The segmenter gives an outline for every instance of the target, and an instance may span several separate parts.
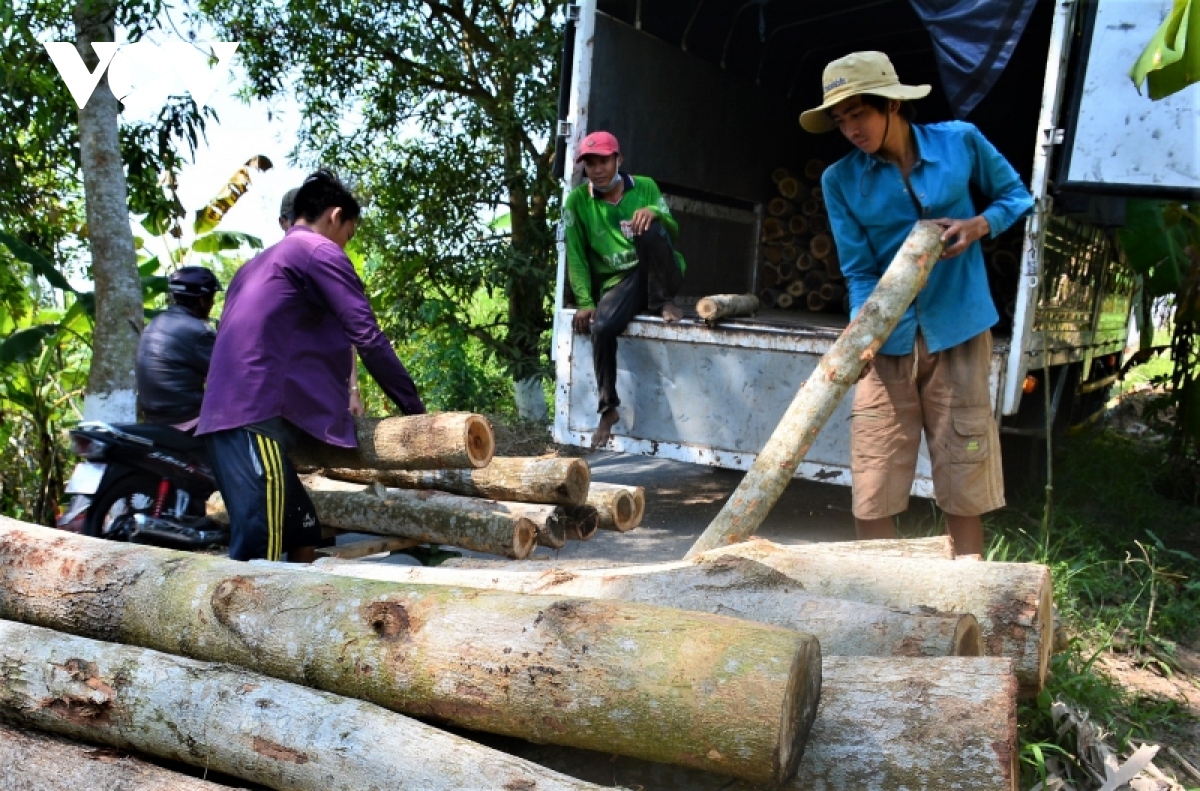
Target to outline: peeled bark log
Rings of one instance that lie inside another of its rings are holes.
[[[565,776],[439,730],[368,703],[321,692],[234,667],[193,660],[154,651],[69,635],[25,624],[0,621],[0,699],[6,717],[35,728],[202,767],[278,789],[322,791],[332,788],[383,788],[458,789],[474,787],[515,788],[595,789],[594,785]]]
[[[634,567],[586,570],[511,571],[413,567],[371,562],[321,559],[313,567],[330,574],[413,584],[477,588],[527,594],[553,595],[659,604],[695,611],[720,614],[792,629],[815,636],[826,653],[855,656],[981,656],[983,647],[976,618],[967,614],[955,615],[915,609],[908,611],[813,595],[803,590],[795,580],[753,561],[732,557],[715,564],[672,563]]]
[[[947,559],[955,559],[952,544],[948,535],[914,539],[866,540],[824,542],[799,545],[789,545],[775,544],[775,548],[781,551],[796,552],[837,552],[912,558]]]
[[[1048,567],[1042,565],[874,556],[869,554],[801,553],[761,539],[705,552],[697,558],[704,562],[735,556],[760,562],[799,582],[810,593],[904,609],[924,606],[945,612],[971,613],[978,619],[987,655],[1013,658],[1023,694],[1036,694],[1043,686],[1053,645],[1052,582]]]
[[[626,532],[640,525],[645,509],[645,500],[644,487],[592,482],[588,495],[588,504],[597,509],[599,513],[599,525],[601,529]]]
[[[567,505],[581,505],[585,503],[590,481],[590,468],[585,460],[576,458],[540,457],[493,457],[487,468],[472,470],[433,470],[415,471],[401,470],[327,469],[322,472],[327,478],[362,483],[378,482],[388,487],[439,490],[471,497],[505,501]]]
[[[700,767],[760,783],[778,783],[793,776],[819,697],[820,651],[816,639],[788,630],[729,618],[637,604],[400,585],[294,571],[261,571],[250,565],[211,556],[96,540],[0,518],[0,616],[205,660],[239,664],[262,673],[462,727]]]
[[[488,419],[476,414],[447,412],[379,419],[371,418],[355,418],[358,448],[338,448],[310,439],[301,442],[289,457],[297,466],[315,468],[403,469],[413,470],[462,468],[469,469],[486,467],[493,457],[495,442],[492,427]]]
[[[537,542],[537,528],[527,509],[509,507],[502,503],[440,492],[387,488],[380,485],[367,486],[326,479],[319,476],[304,476],[303,481],[321,522],[326,526],[343,530],[418,539],[423,543],[446,544],[480,552],[520,559],[528,556]],[[207,516],[219,522],[228,523],[228,517],[219,492],[208,499]]]
[[[1016,791],[1018,784],[1016,713],[1010,662],[1004,659],[825,657],[826,675],[818,717],[796,778],[782,787],[785,791],[948,791]],[[508,752],[594,782],[667,791],[758,791],[713,774],[597,753],[510,741],[502,746]]]
[[[701,319],[710,325],[721,319],[742,316],[752,315],[760,309],[760,304],[758,298],[752,294],[719,294],[701,298],[696,305],[696,310]]]
[[[159,791],[232,791],[232,787],[203,780],[170,770],[122,752],[66,739],[38,731],[20,729],[0,724],[0,787],[7,791]]]
[[[803,385],[755,462],[719,513],[689,552],[688,556],[745,539],[756,531],[777,500],[827,420],[867,363],[887,338],[924,284],[943,247],[940,227],[931,222],[921,221],[916,224],[867,301]]]

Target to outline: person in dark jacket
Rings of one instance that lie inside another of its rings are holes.
[[[139,408],[146,423],[170,425],[185,431],[194,429],[198,420],[215,340],[215,330],[208,320],[216,292],[223,290],[217,278],[207,267],[189,266],[180,269],[169,277],[170,304],[166,311],[155,317],[144,330],[139,341],[136,362]]]

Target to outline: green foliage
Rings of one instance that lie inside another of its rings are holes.
[[[356,241],[376,263],[370,276],[384,306],[381,318],[392,337],[422,337],[459,344],[469,336],[519,379],[544,371],[555,260],[552,225],[557,215],[558,186],[552,173],[557,65],[561,43],[561,0],[479,4],[399,2],[381,5],[359,1],[332,4],[301,0],[285,4],[254,4],[228,0],[201,0],[200,8],[226,35],[237,38],[256,96],[275,96],[293,81],[304,110],[303,155],[355,175],[355,189],[370,202]],[[481,323],[472,319],[469,307],[479,290],[506,303],[505,311]],[[487,221],[507,213],[508,224]]]
[[[1117,652],[1139,664],[1169,675],[1176,670],[1176,643],[1200,639],[1200,626],[1194,614],[1200,610],[1200,544],[1194,528],[1200,521],[1200,508],[1161,495],[1166,448],[1108,432],[1073,436],[1059,451],[1055,463],[1055,510],[1048,534],[1040,531],[1041,502],[1016,502],[990,520],[989,560],[1042,562],[1050,566],[1054,581],[1054,598],[1062,623],[1071,637],[1065,651],[1054,656],[1046,689],[1038,700],[1024,703],[1019,711],[1024,788],[1036,783],[1049,755],[1070,761],[1077,748],[1067,732],[1060,734],[1050,714],[1051,701],[1062,700],[1085,709],[1124,747],[1133,739],[1161,739],[1183,723],[1187,713],[1176,701],[1133,695],[1101,671],[1097,661],[1107,651]]]
[[[1156,100],[1169,96],[1200,80],[1200,8],[1190,0],[1175,0],[1171,11],[1131,69],[1129,75],[1140,92],[1144,82],[1148,80],[1150,98]]]

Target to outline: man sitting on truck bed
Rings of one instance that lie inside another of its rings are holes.
[[[822,187],[841,265],[848,285],[852,318],[869,297],[916,221],[926,218],[944,227],[942,262],[934,267],[926,284],[857,384],[852,411],[851,461],[853,480],[853,508],[859,538],[889,538],[895,535],[893,517],[907,508],[923,428],[928,442],[936,501],[944,513],[956,555],[979,555],[983,547],[982,514],[1004,505],[998,431],[992,410],[988,383],[992,346],[990,328],[998,321],[978,240],[1001,233],[1030,210],[1034,202],[1013,168],[972,124],[961,122],[914,125],[909,101],[927,96],[931,86],[902,86],[888,57],[880,52],[857,52],[828,64],[823,73],[824,103],[801,114],[800,124],[811,133],[839,130],[858,148],[827,169],[822,178]],[[976,185],[990,204],[976,215],[969,185]]]
[[[582,162],[587,182],[576,187],[568,196],[564,210],[569,278],[578,309],[573,321],[574,332],[592,334],[594,369],[599,391],[599,424],[591,443],[593,449],[606,444],[619,417],[616,384],[617,339],[637,313],[648,310],[673,323],[683,316],[672,300],[682,281],[685,261],[673,246],[679,229],[656,183],[648,177],[631,175],[619,170],[623,161],[616,137],[602,130],[584,138],[575,162]]]

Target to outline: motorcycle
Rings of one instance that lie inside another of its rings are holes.
[[[229,529],[205,517],[205,503],[216,487],[203,440],[169,426],[149,424],[112,424],[89,420],[70,430],[72,451],[83,460],[76,467],[64,490],[73,497],[68,508],[57,520],[57,528],[94,537],[187,549],[201,549],[229,545]]]

